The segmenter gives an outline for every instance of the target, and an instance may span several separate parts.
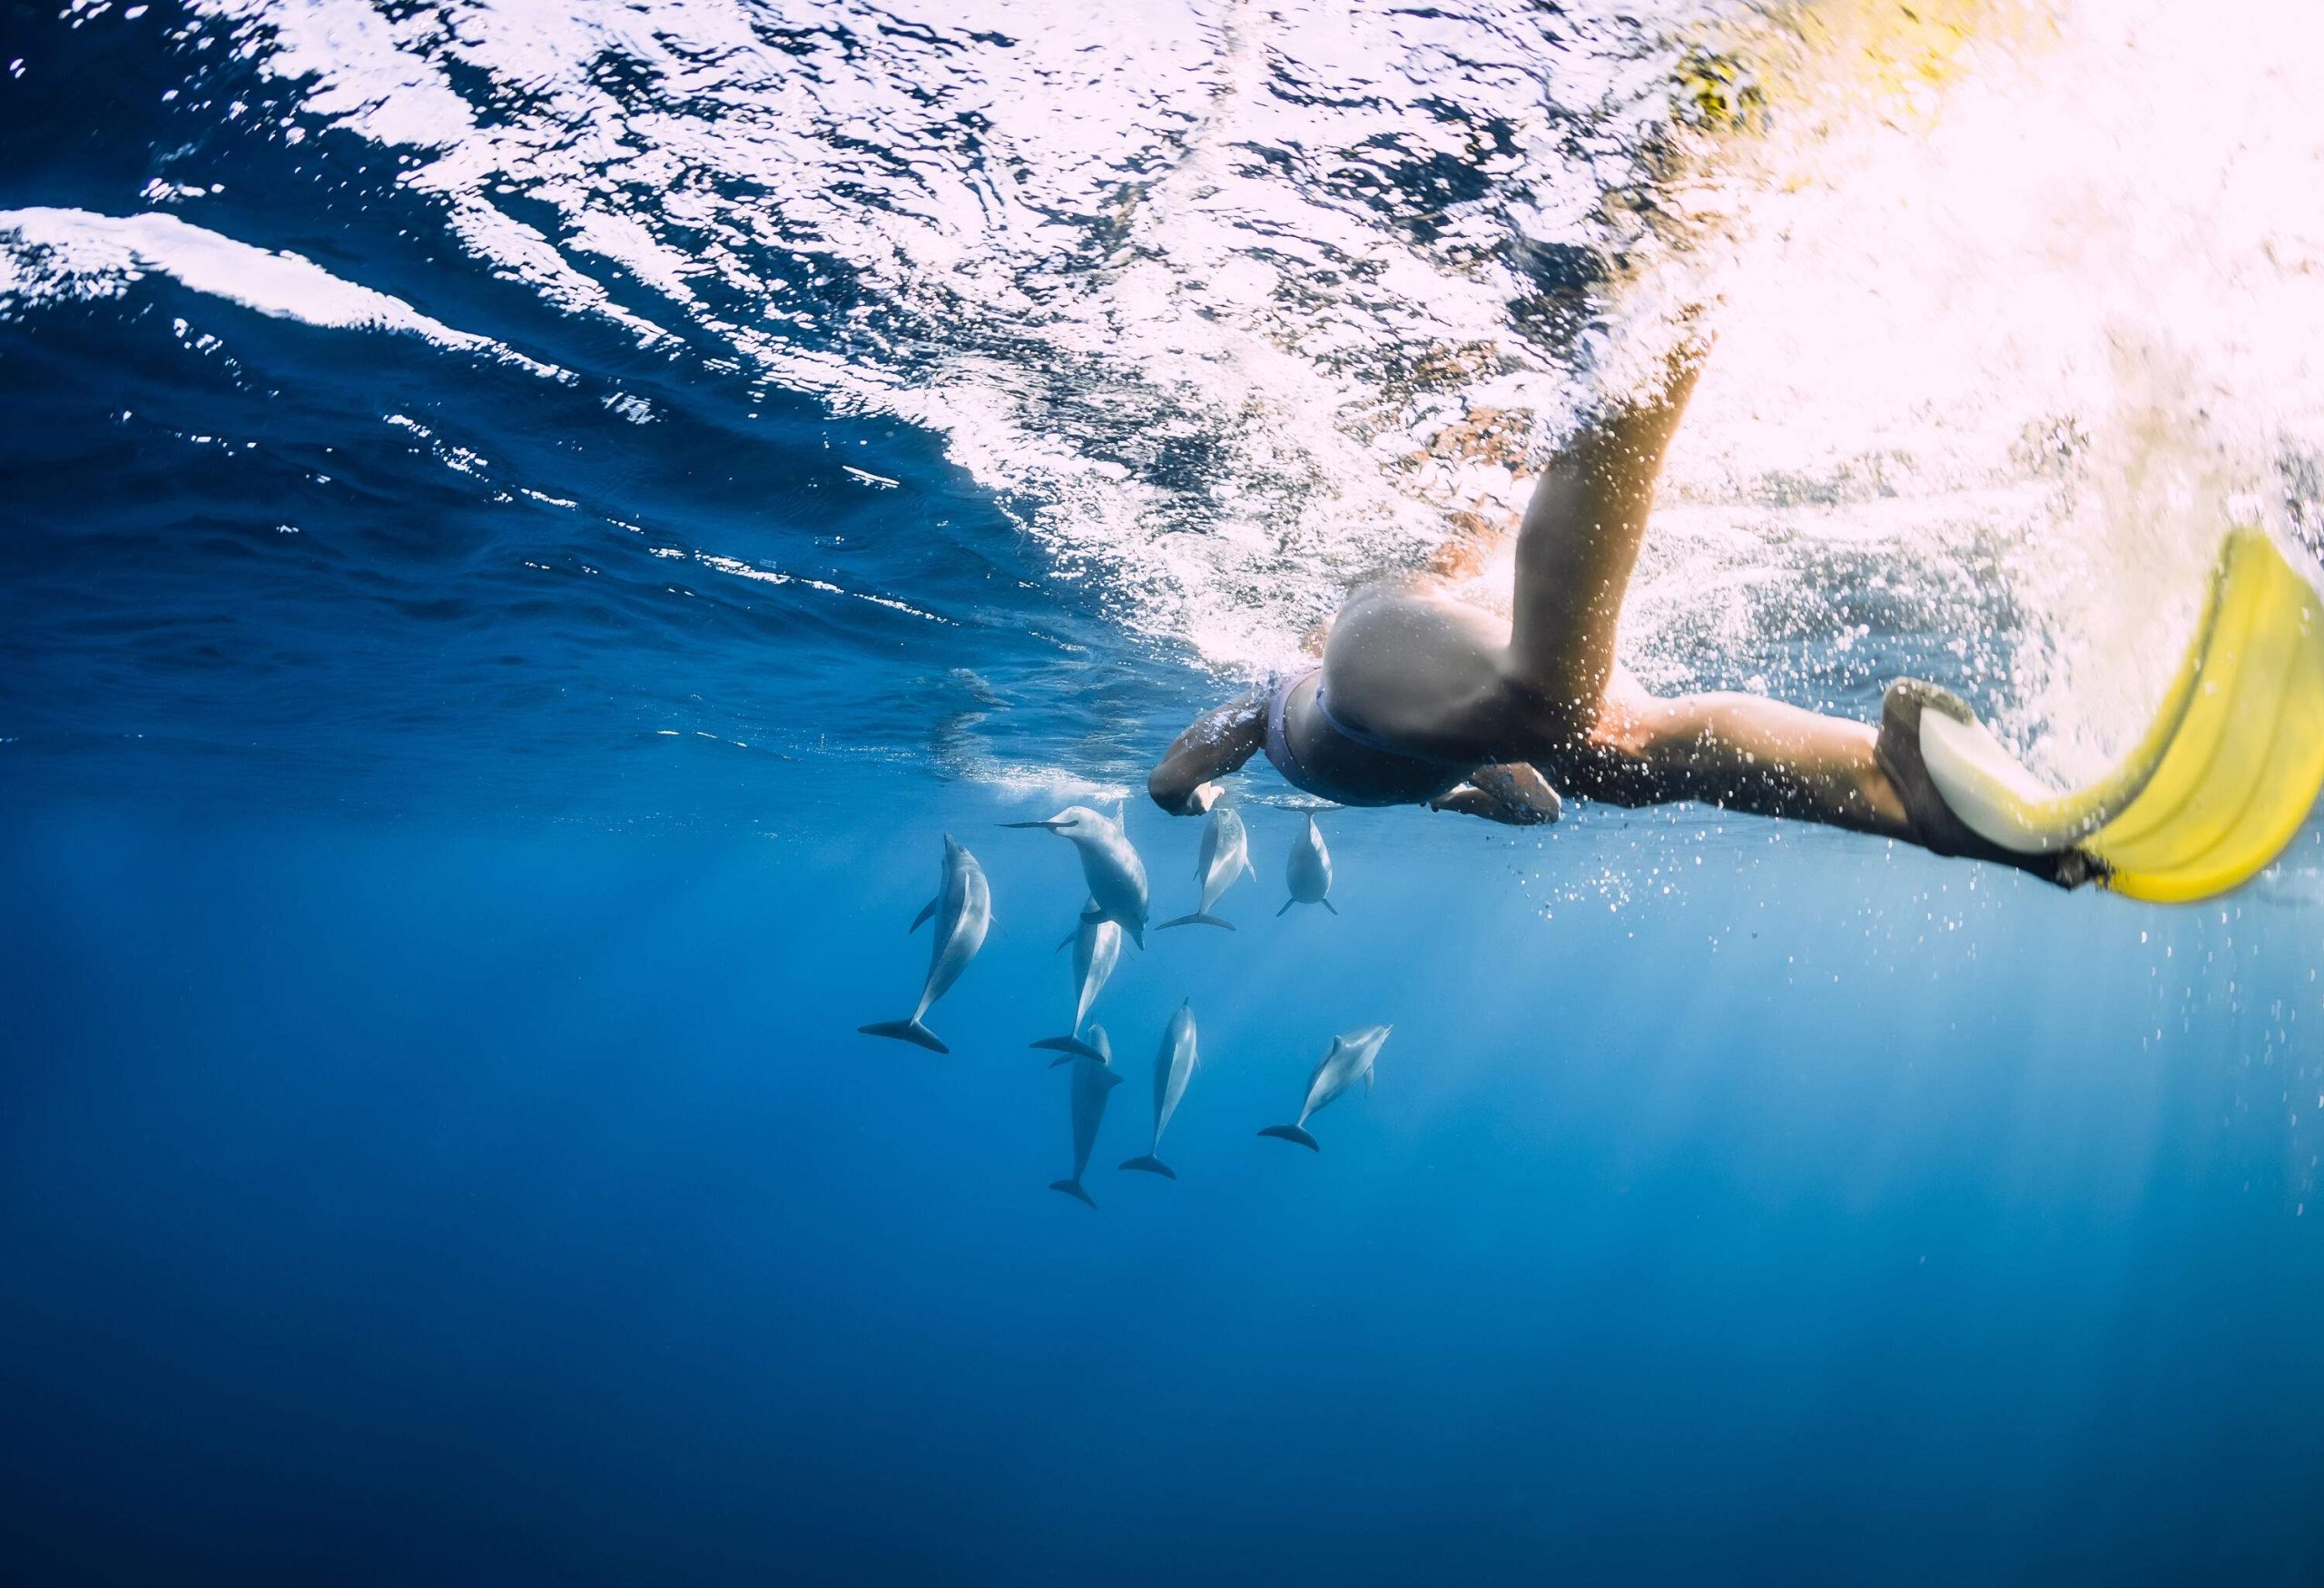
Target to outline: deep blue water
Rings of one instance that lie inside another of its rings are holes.
[[[1062,843],[984,827],[995,806],[892,780],[860,793],[907,811],[901,828],[827,821],[791,837],[623,834],[477,822],[211,821],[96,805],[13,824],[8,836],[5,1435],[7,1535],[21,1581],[1110,1581],[2309,1582],[2317,1572],[2319,1253],[2281,1106],[2290,1060],[2267,1016],[2221,989],[2301,974],[2292,920],[2129,914],[1829,841],[1711,846],[1669,900],[1534,914],[1507,843],[1405,815],[1338,823],[1342,913],[1267,919],[1273,879],[1239,895],[1242,932],[1160,933],[1099,1001],[1126,1066],[1090,1173],[1097,1215],[1045,1189],[1069,1168],[1062,1077],[1021,1043],[1059,1025],[1069,994],[1050,942],[1076,882]],[[995,874],[997,937],[932,1021],[956,1049],[942,1060],[851,1030],[907,1008],[921,966],[901,929],[924,893],[937,819],[973,835]],[[1252,1134],[1289,1111],[1330,1031],[1393,1020],[1375,1095],[1317,1115],[1318,1156]],[[1176,1184],[1108,1168],[1143,1147],[1151,1044],[1179,996],[1194,998],[1206,1057],[1168,1136]],[[1958,930],[1891,928],[1897,890],[1918,883]]]
[[[2313,1207],[2324,1100],[2312,832],[2270,884],[2200,909],[2151,910],[1854,838],[1702,813],[1577,809],[1540,836],[1412,812],[1325,813],[1341,912],[1273,915],[1297,811],[1264,771],[1240,779],[1258,873],[1220,907],[1242,930],[1157,932],[1098,999],[1121,1067],[1081,1207],[1047,1189],[1070,1169],[1065,1074],[1025,1045],[1064,1026],[1078,874],[1064,843],[995,824],[1049,814],[1080,783],[1125,787],[1227,670],[1133,620],[1150,590],[1059,549],[1040,487],[998,488],[900,409],[752,365],[734,336],[560,236],[619,303],[675,328],[655,345],[491,266],[316,81],[264,71],[263,15],[161,7],[68,20],[11,13],[0,192],[17,281],[0,328],[0,1575],[23,1583],[2301,1583],[2324,1582],[2324,1215]],[[176,232],[104,290],[23,288],[55,252],[34,207],[104,220],[154,213],[314,264],[566,376],[409,333],[341,326],[189,281]],[[1864,714],[1888,673],[1943,656],[1947,629],[1839,548],[1769,618],[1696,659],[1703,683],[1775,677],[1798,697]],[[855,1033],[911,1007],[928,938],[906,935],[951,832],[992,875],[995,935],[931,1019],[949,1058]],[[1223,429],[1139,452],[1169,405],[1116,417],[1050,410],[1068,443],[1127,467],[1193,519],[1275,485]],[[991,328],[847,279],[834,252],[801,345],[840,346],[850,291],[877,310],[900,379]],[[1316,1156],[1254,1133],[1289,1116],[1333,1032],[1392,1021],[1375,1090],[1315,1117]],[[1146,1144],[1154,1045],[1181,999],[1196,1008],[1205,1060],[1167,1138],[1176,1183],[1113,1169]],[[1443,170],[1417,154],[1346,203],[1406,232],[1445,227]],[[1163,915],[1191,908],[1198,826],[1130,806]],[[743,9],[831,81],[872,28]],[[529,90],[445,69],[487,123],[520,121]],[[1868,629],[1844,655],[1811,637],[1836,619]],[[638,99],[611,44],[592,78]],[[162,203],[156,179],[222,189]]]

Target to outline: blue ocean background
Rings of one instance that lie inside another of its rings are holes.
[[[0,1575],[21,1583],[2311,1583],[2324,1581],[2324,1301],[2316,833],[2254,889],[2198,908],[2151,909],[1856,838],[1702,811],[1574,808],[1557,828],[1520,833],[1416,811],[1324,812],[1339,912],[1276,910],[1305,803],[1261,767],[1235,780],[1258,871],[1219,906],[1239,930],[1153,932],[1097,1001],[1122,1068],[1088,1177],[1096,1213],[1048,1189],[1070,1170],[1066,1075],[1028,1043],[1066,1029],[1080,873],[1063,842],[998,825],[1122,796],[1163,917],[1193,908],[1199,829],[1138,799],[1144,767],[1188,716],[1250,676],[1204,624],[1293,643],[1344,576],[1404,554],[1394,508],[1340,561],[1297,517],[1241,578],[1293,589],[1271,608],[1061,530],[1084,485],[910,405],[963,380],[962,348],[1024,399],[998,428],[1141,485],[1139,532],[1217,547],[1315,482],[1248,447],[1266,429],[1009,335],[996,300],[921,295],[837,251],[711,267],[687,291],[576,246],[537,194],[505,200],[662,337],[555,294],[447,219],[481,193],[405,180],[419,161],[311,53],[385,28],[495,127],[521,125],[541,83],[477,78],[449,42],[490,22],[350,5],[11,12],[0,110]],[[1893,547],[1805,541],[1738,629],[1672,640],[1660,677],[1762,687],[1866,717],[1895,673],[1959,676],[1961,607],[1891,587]],[[1575,146],[1485,173],[1360,128],[1376,181],[1295,152],[1258,165],[1424,250],[1536,204]],[[832,94],[907,44],[988,64],[1010,37],[839,5],[733,13]],[[991,875],[994,935],[931,1020],[950,1057],[856,1034],[911,1010],[945,833]],[[1392,1022],[1375,1088],[1316,1115],[1317,1155],[1255,1134],[1289,1117],[1333,1034]],[[1554,387],[1576,255],[1521,237],[1491,257],[1538,291],[1508,355]],[[1147,1143],[1155,1045],[1181,1000],[1196,1012],[1204,1061],[1166,1138],[1175,1183],[1114,1170]],[[1413,92],[1491,151],[1519,141],[1462,83],[1555,107],[1561,87],[1477,57]],[[307,262],[428,322],[283,300],[207,238]],[[737,333],[751,292],[785,270],[784,349],[846,352],[880,379],[816,382]],[[585,73],[626,105],[698,113],[612,31]],[[782,220],[815,195],[879,212],[878,174],[722,193]],[[1108,258],[1117,211],[1058,205],[1062,281]],[[1354,104],[1282,55],[1274,102],[1324,127]],[[649,210],[656,237],[717,260],[734,239]],[[898,136],[889,169],[1000,156]],[[1651,164],[1618,113],[1575,139]],[[1443,15],[1502,40],[1553,16]],[[685,191],[692,143],[665,131],[664,186]]]

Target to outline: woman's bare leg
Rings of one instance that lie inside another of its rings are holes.
[[[1705,694],[1662,700],[1632,687],[1618,688],[1571,772],[1581,792],[1627,805],[1695,799],[1728,809],[1804,820],[1908,840],[1915,835],[1902,800],[1876,759],[1876,731],[1868,725],[1823,715],[1764,697],[1737,694]]]
[[[1649,397],[1611,404],[1577,431],[1539,479],[1521,527],[1517,546],[1508,674],[1555,714],[1570,715],[1577,735],[1594,723],[1613,676],[1619,618],[1651,508],[1657,474],[1700,370],[1704,349],[1694,345],[1671,358],[1667,383]]]
[[[1518,540],[1510,674],[1573,725],[1573,747],[1553,774],[1574,792],[1631,805],[1693,799],[1732,809],[1908,838],[1912,828],[1901,799],[1876,761],[1875,729],[1758,696],[1723,693],[1659,700],[1617,673],[1618,622],[1652,504],[1656,479],[1708,350],[1697,342],[1673,355],[1661,390],[1613,406],[1579,429],[1538,482]]]

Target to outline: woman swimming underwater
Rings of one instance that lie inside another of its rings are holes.
[[[2096,872],[2080,850],[2017,853],[1980,838],[1954,814],[1932,784],[1919,748],[1922,710],[1966,715],[1945,691],[1905,679],[1889,689],[1879,730],[1752,695],[1720,693],[1664,698],[1649,694],[1616,664],[1616,632],[1662,463],[1708,350],[1696,343],[1670,358],[1659,388],[1640,398],[1603,401],[1582,421],[1539,479],[1519,530],[1510,619],[1459,599],[1438,579],[1412,574],[1356,589],[1333,621],[1320,666],[1278,678],[1267,690],[1206,713],[1176,739],[1148,778],[1153,800],[1174,814],[1206,812],[1219,793],[1215,780],[1263,751],[1288,783],[1322,798],[1351,805],[1423,804],[1519,825],[1556,820],[1559,790],[1628,806],[1694,800],[1733,810],[1805,820],[1912,842],[1938,853],[1998,860],[2072,887]]]

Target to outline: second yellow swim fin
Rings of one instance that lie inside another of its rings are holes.
[[[2324,607],[2311,586],[2263,532],[2245,528],[2230,533],[2210,580],[2201,620],[2162,705],[2137,747],[2104,777],[2077,791],[2054,791],[2015,760],[1967,709],[1952,701],[1918,715],[1918,750],[1938,794],[1963,824],[1990,843],[2021,857],[2079,850],[2103,867],[2103,885],[2132,897],[2171,902],[2204,898],[2232,888],[2268,864],[2295,834],[2324,786]]]

